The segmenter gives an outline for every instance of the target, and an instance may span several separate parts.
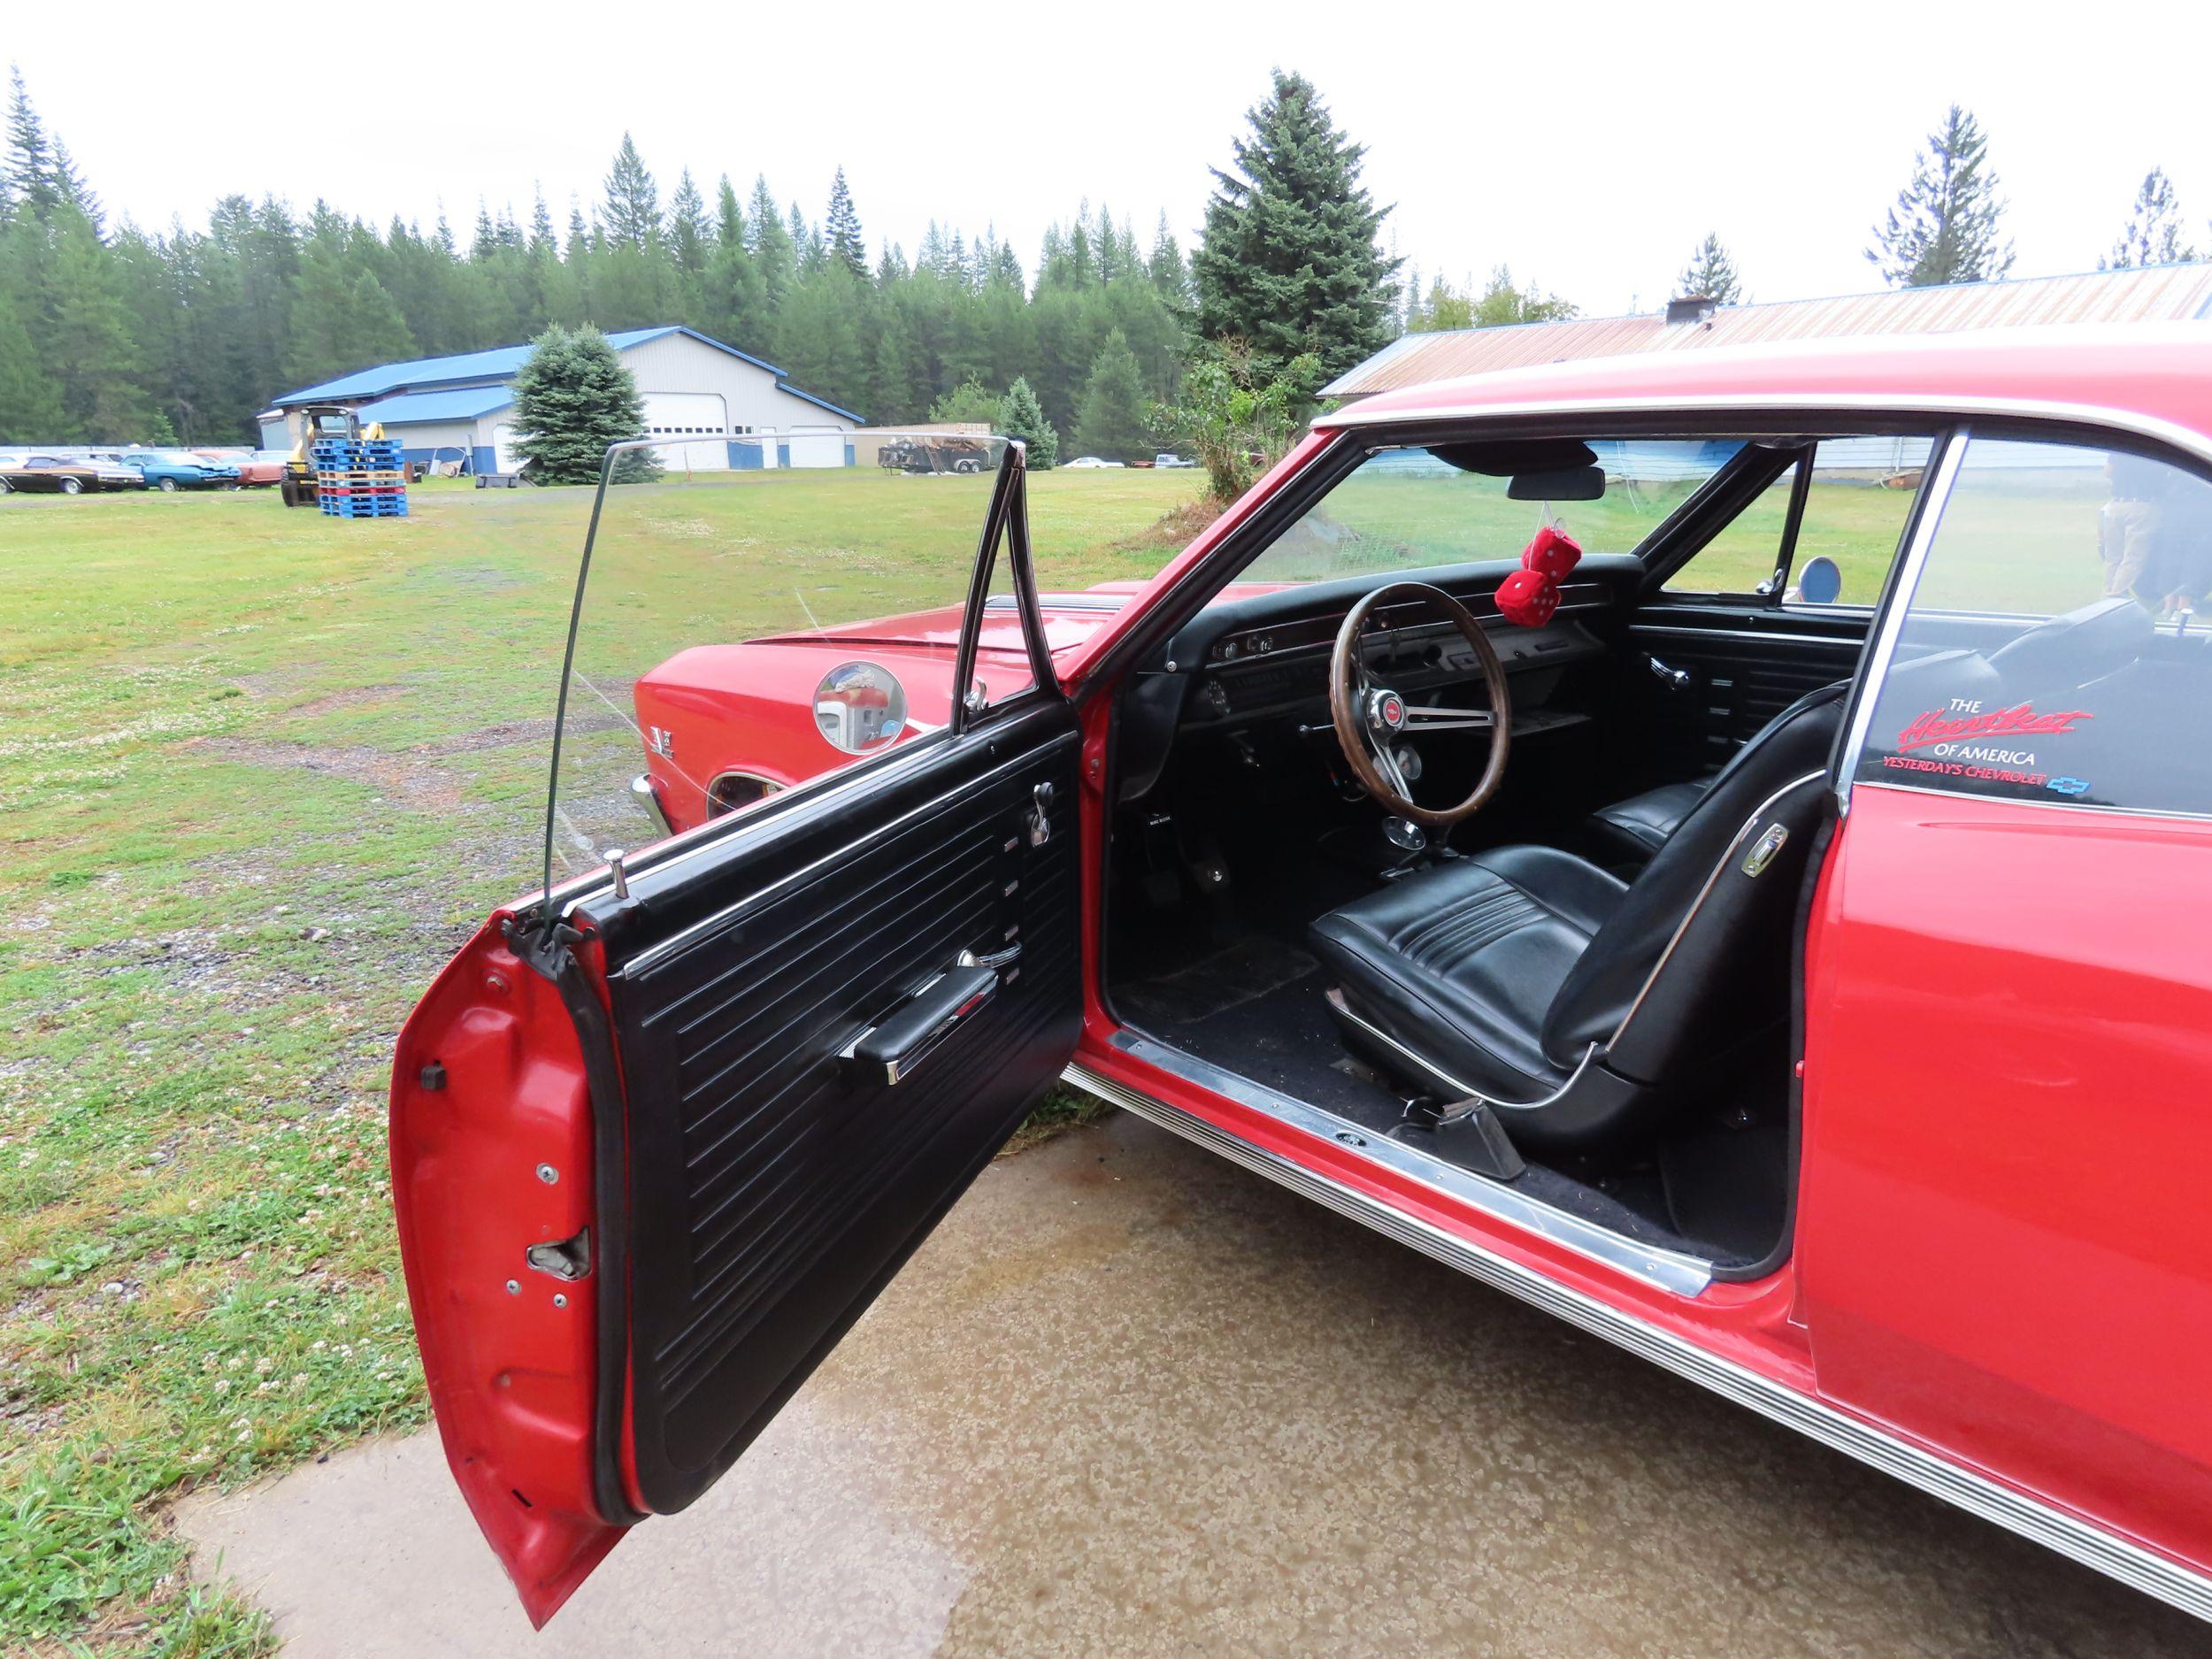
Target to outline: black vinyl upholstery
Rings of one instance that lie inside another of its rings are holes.
[[[1540,847],[1509,846],[1437,864],[1320,918],[1309,931],[1313,949],[1333,972],[1348,1012],[1427,1063],[1425,1071],[1498,1104],[1509,1132],[1547,1139],[1543,1104],[1513,1112],[1567,1084],[1594,1045],[1607,1047],[1609,1067],[1640,1088],[1662,1088],[1678,1071],[1786,1013],[1787,920],[1824,791],[1820,789],[1847,689],[1839,684],[1810,694],[1786,710],[1730,761],[1631,885],[1574,855]],[[1722,865],[1755,818],[1783,827],[1790,852],[1769,879]],[[1584,1107],[1575,1110],[1574,1142],[1601,1137],[1608,1125]],[[1655,1011],[1630,1034],[1624,1025],[1640,998]]]
[[[1632,872],[1648,862],[1710,790],[1716,779],[1709,778],[1666,784],[1599,810],[1589,820],[1589,841],[1611,869]]]

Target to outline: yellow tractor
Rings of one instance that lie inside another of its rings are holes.
[[[296,440],[280,483],[280,496],[286,507],[318,506],[318,485],[312,457],[313,442],[322,439],[357,440],[362,434],[358,416],[350,405],[334,404],[307,404],[287,411],[287,430]]]

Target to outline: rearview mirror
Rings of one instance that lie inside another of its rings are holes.
[[[1508,498],[1517,501],[1589,501],[1601,498],[1605,489],[1605,474],[1601,465],[1588,465],[1517,472],[1509,480]]]

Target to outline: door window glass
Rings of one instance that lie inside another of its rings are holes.
[[[855,442],[854,464],[782,454],[780,434],[687,439],[665,434],[620,465],[600,508],[588,577],[580,599],[547,833],[552,882],[596,869],[610,849],[635,849],[945,729],[951,710],[957,649],[993,477],[989,469],[916,478]],[[1029,680],[1016,614],[984,651],[994,699]],[[578,493],[574,518],[580,541],[590,494]],[[866,442],[888,449],[896,434],[870,434]]]
[[[1671,594],[1749,595],[1762,591],[1781,566],[1788,511],[1798,468],[1794,463],[1723,527],[1692,558],[1666,580],[1663,591]]]
[[[1837,596],[1822,603],[1870,607],[1877,603],[1898,550],[1932,451],[1930,438],[1886,436],[1824,439],[1816,449],[1810,484],[1791,561],[1791,572],[1782,603],[1788,607],[1814,602],[1808,598],[1808,568],[1815,559],[1828,559],[1835,568],[1829,577]],[[1817,593],[1820,572],[1814,572],[1812,591]]]
[[[2007,798],[2163,811],[2212,812],[2212,751],[2200,736],[2212,691],[2212,481],[2170,463],[2116,449],[1975,437],[1970,441],[1901,626],[1892,664],[1873,708],[1856,778]]]

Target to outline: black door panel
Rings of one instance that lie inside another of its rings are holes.
[[[629,1389],[637,1487],[652,1511],[682,1509],[733,1462],[985,1164],[1072,1050],[1080,1018],[1076,725],[1056,704],[947,743],[933,761],[860,795],[832,791],[821,805],[744,837],[727,860],[672,872],[665,890],[640,885],[629,915],[610,918],[608,976],[626,1074],[630,1249]],[[992,992],[937,1035],[899,1081],[847,1050],[941,989],[960,958],[1006,954]]]
[[[1635,617],[1626,634],[1617,684],[1619,738],[1608,772],[1624,795],[1657,783],[1693,778],[1716,771],[1776,715],[1808,692],[1853,675],[1863,648],[1867,618],[1853,613],[1790,611],[1770,606],[1648,605]]]

